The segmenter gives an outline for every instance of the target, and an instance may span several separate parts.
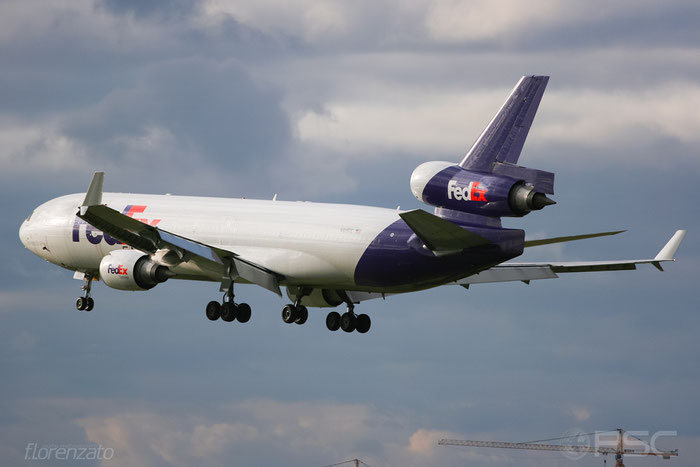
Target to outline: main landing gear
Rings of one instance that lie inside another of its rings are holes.
[[[355,331],[363,334],[369,331],[371,325],[371,321],[368,315],[364,314],[356,315],[354,312],[354,305],[350,298],[345,294],[344,299],[347,305],[347,312],[341,315],[335,311],[330,312],[327,316],[326,321],[326,325],[329,330],[334,331],[341,329],[348,333]],[[307,321],[308,315],[307,308],[300,303],[303,297],[310,294],[313,289],[307,288],[303,288],[297,296],[294,304],[287,304],[282,311],[282,318],[284,322],[289,324],[294,323],[301,325]]]
[[[290,324],[295,323],[302,326],[308,320],[308,311],[306,307],[300,303],[303,297],[311,293],[312,289],[305,287],[300,289],[299,293],[296,297],[295,303],[285,305],[282,311],[282,319],[285,323]]]
[[[328,313],[326,320],[326,326],[331,331],[337,331],[339,328],[348,333],[355,331],[359,333],[364,333],[368,332],[371,326],[371,321],[369,316],[365,314],[356,315],[354,312],[354,307],[350,303],[348,306],[347,312],[341,315],[341,314],[335,311]]]
[[[84,278],[85,284],[80,288],[85,292],[85,296],[77,298],[76,302],[76,306],[77,310],[81,311],[85,311],[90,312],[94,307],[94,300],[90,296],[90,294],[93,276],[92,274],[85,273]]]
[[[295,323],[299,325],[303,325],[307,321],[308,317],[308,312],[307,308],[303,305],[299,304],[287,304],[282,311],[282,318],[285,323],[290,324]]]
[[[251,307],[246,303],[235,303],[234,300],[233,287],[231,286],[228,292],[224,294],[223,302],[211,301],[207,304],[205,312],[208,319],[212,321],[216,321],[220,318],[226,322],[231,322],[237,319],[240,323],[244,323],[248,322],[251,316]]]

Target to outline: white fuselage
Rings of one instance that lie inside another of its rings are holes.
[[[357,264],[364,252],[380,232],[399,219],[399,210],[362,206],[299,202],[139,194],[103,193],[103,203],[116,210],[166,231],[212,246],[231,251],[257,264],[279,273],[285,277],[284,284],[355,289],[354,275]],[[38,207],[20,228],[20,238],[27,248],[49,261],[71,270],[96,271],[102,258],[111,251],[124,247],[78,219],[76,215],[85,194],[73,194],[54,199]],[[187,265],[183,264],[175,272],[188,276]],[[221,280],[214,274],[202,277],[200,272],[200,280]],[[137,206],[130,214],[126,212],[127,206]]]

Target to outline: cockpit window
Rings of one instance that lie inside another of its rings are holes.
[[[29,222],[31,218],[34,213],[33,210],[27,218],[26,217],[26,222]]]

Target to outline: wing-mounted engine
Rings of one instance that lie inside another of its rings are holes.
[[[148,290],[165,281],[175,275],[167,266],[161,265],[152,260],[150,256],[138,250],[116,250],[102,258],[99,268],[100,277],[106,285],[114,289],[134,291]]]
[[[410,186],[415,197],[425,203],[437,207],[490,217],[515,216],[523,216],[534,210],[539,210],[548,205],[556,203],[544,194],[552,191],[545,182],[515,177],[511,175],[537,175],[542,179],[545,172],[514,166],[525,171],[510,170],[510,175],[469,170],[452,163],[435,161],[422,164],[415,169],[411,177]]]

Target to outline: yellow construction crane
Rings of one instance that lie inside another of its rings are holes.
[[[542,444],[538,442],[529,442],[519,443],[487,441],[441,439],[437,445],[465,446],[531,450],[558,451],[563,452],[608,454],[615,454],[616,462],[615,467],[624,467],[623,460],[623,454],[642,455],[659,456],[666,460],[673,456],[678,456],[678,450],[666,451],[654,451],[647,445],[644,450],[637,447],[625,447],[624,442],[624,431],[618,427],[617,431],[618,435],[616,447],[608,447],[581,445],[553,444]]]

